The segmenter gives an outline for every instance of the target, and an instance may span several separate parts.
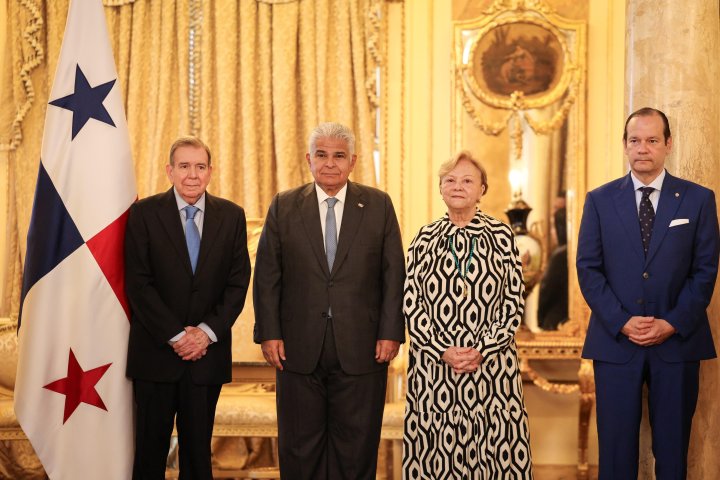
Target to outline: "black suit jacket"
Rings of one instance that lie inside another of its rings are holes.
[[[177,381],[186,369],[190,369],[193,381],[198,384],[219,384],[231,381],[231,328],[243,307],[249,283],[250,265],[247,247],[246,221],[243,209],[232,202],[207,194],[199,256],[195,274],[193,274],[173,188],[168,191],[136,202],[130,209],[126,233],[125,255],[126,267],[126,288],[132,312],[127,369],[127,376],[137,379],[162,382]],[[187,326],[195,326],[205,322],[217,336],[218,342],[210,345],[205,356],[196,362],[182,360],[167,342]]]
[[[254,281],[255,343],[275,339],[283,339],[287,359],[283,366],[290,371],[306,374],[312,372],[317,365],[326,328],[328,307],[332,308],[333,326],[339,362],[347,374],[362,374],[383,369],[388,364],[378,364],[374,358],[377,339],[404,341],[404,321],[402,313],[402,299],[404,276],[404,257],[399,227],[390,196],[379,190],[349,182],[333,269],[329,271],[325,252],[316,191],[313,183],[275,195],[269,210],[258,246]]]

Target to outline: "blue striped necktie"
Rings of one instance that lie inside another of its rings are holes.
[[[186,218],[185,237],[193,273],[195,272],[199,253],[200,243],[200,235],[199,230],[194,220],[195,215],[199,210],[199,208],[188,204],[184,209],[186,213]]]

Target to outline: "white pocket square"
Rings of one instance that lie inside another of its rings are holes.
[[[670,222],[669,227],[672,227],[689,223],[689,219],[674,219]]]

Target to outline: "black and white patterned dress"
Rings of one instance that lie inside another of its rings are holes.
[[[421,229],[409,247],[404,302],[404,311],[411,340],[409,357],[407,402],[404,435],[403,474],[404,479],[532,479],[528,426],[514,335],[521,322],[524,304],[521,265],[512,231],[507,225],[478,211],[467,226],[460,228],[451,223],[447,215]],[[440,357],[449,346],[474,347],[480,351],[484,359],[476,372],[456,374]],[[463,283],[457,264],[463,271],[473,249],[467,269],[468,296],[463,295]],[[449,242],[454,242],[456,261]]]

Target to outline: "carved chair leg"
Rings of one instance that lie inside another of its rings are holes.
[[[590,420],[595,401],[595,389],[592,364],[591,360],[581,360],[581,364],[579,372],[580,399],[578,453],[578,465],[577,478],[580,480],[587,480],[589,476],[588,455],[589,434]]]

